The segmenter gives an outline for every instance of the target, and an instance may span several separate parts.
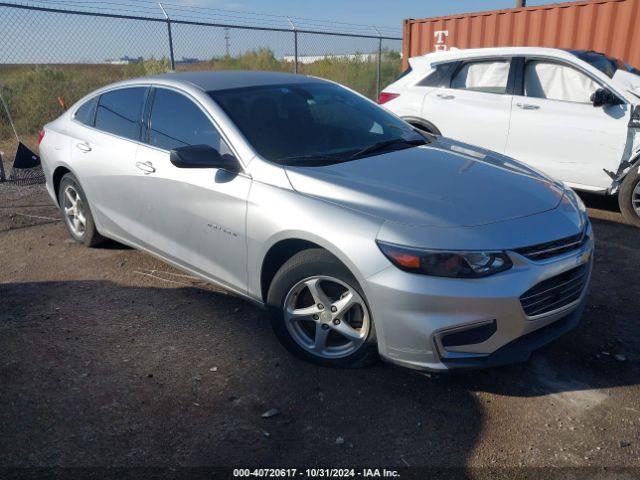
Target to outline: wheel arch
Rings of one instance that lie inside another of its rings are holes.
[[[291,257],[304,250],[318,248],[329,251],[322,246],[312,241],[300,238],[288,238],[277,241],[269,248],[263,258],[260,271],[260,290],[261,298],[265,303],[267,297],[270,285],[277,272]]]
[[[359,273],[353,264],[348,260],[348,256],[344,255],[333,245],[328,245],[327,242],[320,238],[306,238],[302,235],[292,235],[285,238],[280,238],[267,248],[261,262],[259,279],[261,300],[266,301],[269,288],[274,277],[277,272],[291,257],[304,250],[316,248],[326,251],[333,256],[349,270],[359,284],[362,282]]]
[[[52,178],[53,191],[55,194],[56,203],[59,205],[59,189],[62,178],[68,173],[74,173],[70,169],[65,166],[61,165],[61,166],[56,167],[53,173]]]

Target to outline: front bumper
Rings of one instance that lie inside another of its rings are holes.
[[[444,371],[453,369],[486,367],[526,361],[534,350],[558,337],[578,324],[588,288],[593,262],[593,233],[589,227],[589,239],[579,249],[542,261],[533,261],[514,252],[508,252],[515,266],[509,270],[483,279],[457,279],[433,277],[404,272],[392,266],[368,278],[366,288],[372,313],[375,320],[380,354],[383,359],[402,366],[425,371]],[[543,281],[573,269],[582,265],[586,266],[587,276],[579,299],[549,312],[531,317],[526,316],[519,297],[529,289]],[[474,328],[480,335],[470,334],[468,344],[443,345],[443,337],[453,332],[471,332]]]

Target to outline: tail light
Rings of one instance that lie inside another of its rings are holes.
[[[381,92],[379,95],[378,104],[382,105],[382,104],[386,103],[391,100],[396,98],[400,95],[395,93]]]
[[[38,146],[41,143],[45,135],[45,130],[43,129],[39,132],[38,141]]]

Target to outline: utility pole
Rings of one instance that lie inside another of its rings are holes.
[[[298,34],[297,29],[294,23],[291,18],[287,16],[287,19],[294,34],[294,73],[298,75]]]
[[[522,8],[526,7],[526,0],[516,0],[516,8]]]
[[[170,66],[172,71],[175,71],[175,62],[173,44],[172,32],[170,19],[167,13],[162,4],[163,3],[158,3],[161,10],[165,17],[168,33],[168,37],[170,52]]]
[[[228,27],[225,27],[224,29],[225,49],[225,53],[226,57],[230,57],[230,31]]]

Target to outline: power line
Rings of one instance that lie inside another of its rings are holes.
[[[231,10],[180,4],[171,2],[163,2],[173,19],[180,20],[195,21],[207,19],[236,26],[265,26],[273,28],[289,29],[290,25],[286,16],[259,12]],[[53,3],[58,8],[81,9],[87,11],[104,11],[105,7],[115,13],[140,14],[162,18],[156,3],[151,0],[101,0],[94,2],[87,0],[31,0],[13,3],[25,5],[34,4],[49,6]],[[360,33],[369,35],[381,33],[385,35],[399,35],[401,30],[388,27],[329,20],[312,19],[307,17],[289,17],[297,28],[322,31]]]

